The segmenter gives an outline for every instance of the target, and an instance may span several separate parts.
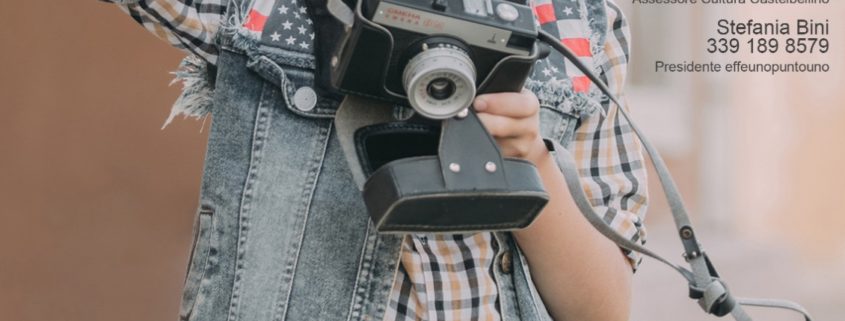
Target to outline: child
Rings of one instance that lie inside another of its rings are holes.
[[[536,165],[551,200],[531,227],[512,232],[387,235],[375,233],[341,151],[332,120],[339,101],[317,91],[314,82],[314,44],[318,42],[309,9],[302,0],[112,0],[150,31],[191,54],[179,75],[187,85],[172,114],[213,115],[192,253],[180,311],[183,320],[628,320],[631,272],[639,263],[638,255],[621,250],[594,230],[575,207],[560,172],[541,139],[554,139],[573,152],[581,170],[582,185],[598,213],[621,234],[643,243],[644,231],[640,218],[646,211],[646,178],[640,146],[627,124],[591,83],[557,53],[537,62],[523,92],[479,95],[472,105],[506,157],[522,158]],[[602,75],[617,96],[622,96],[629,51],[628,28],[620,10],[609,0],[541,0],[533,3],[536,21]]]

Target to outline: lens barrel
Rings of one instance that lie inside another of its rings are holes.
[[[407,63],[403,73],[403,82],[410,104],[417,112],[426,117],[434,119],[444,119],[452,117],[471,105],[476,93],[475,84],[476,71],[474,65],[468,55],[462,50],[450,45],[430,46],[417,54]]]

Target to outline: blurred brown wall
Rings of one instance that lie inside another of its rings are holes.
[[[180,88],[167,86],[182,54],[146,32],[114,6],[96,1],[13,1],[0,5],[0,144],[0,294],[0,320],[20,321],[77,320],[176,320],[200,178],[206,133],[200,131],[201,122],[177,121],[165,130],[159,130]]]

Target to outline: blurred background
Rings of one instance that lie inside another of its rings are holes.
[[[0,320],[28,321],[175,320],[190,243],[210,119],[175,121],[166,130],[159,130],[181,88],[167,85],[183,54],[155,38],[112,5],[91,1],[20,1],[0,5],[0,151]],[[842,203],[845,198],[845,33],[845,1],[828,5],[636,6],[620,1],[632,25],[633,53],[628,97],[635,117],[666,158],[694,216],[701,242],[737,295],[787,298],[801,302],[820,320],[845,320],[845,240],[841,233],[845,220]],[[705,38],[714,37],[717,19],[790,20],[800,18],[831,21],[831,51],[825,55],[707,55]],[[633,321],[716,320],[701,313],[694,301],[687,299],[685,281],[669,269],[647,259],[635,278]],[[831,64],[830,74],[655,74],[654,60],[674,61],[819,62]],[[656,180],[652,178],[648,246],[681,263],[681,249]],[[749,308],[757,320],[801,320],[794,314]]]

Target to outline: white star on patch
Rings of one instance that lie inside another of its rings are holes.
[[[571,7],[567,7],[563,10],[566,15],[572,15],[573,13],[573,11]]]
[[[304,42],[300,42],[299,45],[301,47],[304,49],[308,49],[310,45],[307,43],[303,41]]]
[[[278,34],[280,33],[274,31],[270,36],[273,42],[274,41],[280,41],[281,34]]]
[[[296,39],[295,37],[291,36],[285,39],[287,45],[293,45],[295,43]]]
[[[287,6],[283,5],[282,6],[278,8],[279,14],[287,14],[289,8]]]
[[[304,33],[308,30],[303,26],[299,26],[298,28],[299,34],[306,34]]]
[[[300,7],[299,12],[303,14],[307,13],[307,11],[306,7],[302,6],[304,7]]]
[[[282,23],[284,30],[290,30],[292,26],[292,23],[288,20],[287,20],[283,23]]]
[[[315,36],[315,33],[311,32],[313,33],[310,33],[310,39],[313,40],[314,40]]]
[[[551,70],[547,69],[549,68],[544,68],[542,72],[546,77],[549,77],[551,74]]]

